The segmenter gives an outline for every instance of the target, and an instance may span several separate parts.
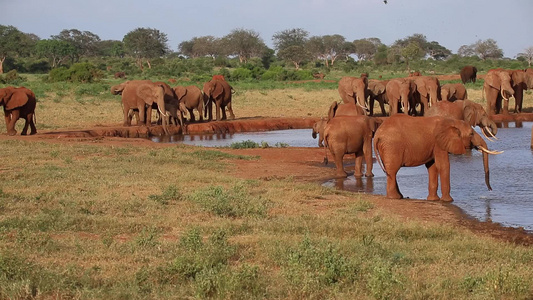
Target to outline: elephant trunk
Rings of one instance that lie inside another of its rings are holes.
[[[492,190],[492,188],[490,184],[490,179],[489,160],[488,155],[490,154],[494,154],[494,155],[503,153],[504,152],[492,151],[488,150],[486,142],[476,133],[474,131],[474,136],[473,136],[471,141],[474,147],[478,150],[482,152],[483,156],[483,161],[485,177],[485,182],[488,189],[488,190]]]

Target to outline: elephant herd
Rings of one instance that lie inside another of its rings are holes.
[[[357,77],[346,77],[340,80],[338,91],[343,103],[332,102],[325,117],[314,124],[312,134],[314,138],[318,137],[319,147],[325,147],[325,163],[328,163],[328,151],[333,156],[338,178],[348,176],[343,167],[343,158],[345,154],[355,154],[355,177],[372,177],[372,151],[375,151],[377,160],[387,177],[387,198],[397,199],[404,198],[398,187],[396,176],[401,167],[427,166],[429,179],[427,200],[453,201],[450,192],[450,167],[449,154],[465,154],[468,148],[482,151],[485,180],[488,189],[490,190],[489,154],[499,154],[503,152],[488,150],[487,142],[472,128],[477,126],[481,129],[481,133],[490,141],[496,138],[497,126],[489,115],[501,112],[508,113],[509,97],[514,96],[516,101],[515,112],[521,113],[523,90],[533,88],[533,70],[511,70],[495,69],[487,72],[483,89],[487,100],[487,111],[481,105],[467,99],[467,91],[462,83],[440,85],[438,79],[430,76],[413,76],[385,81],[368,79],[367,73]],[[375,100],[379,102],[383,115],[387,115],[383,104],[388,103],[390,107],[390,118],[374,118],[372,109]],[[441,197],[437,194],[440,177]],[[366,172],[363,172],[363,158],[366,165]]]
[[[160,116],[158,121],[162,124],[164,131],[168,133],[167,125],[171,122],[175,125],[180,125],[184,129],[184,114],[189,114],[189,122],[196,122],[194,110],[198,112],[199,121],[203,121],[205,116],[210,122],[213,118],[213,113],[212,108],[214,103],[216,111],[216,120],[227,120],[226,111],[227,108],[230,118],[235,119],[231,104],[234,89],[224,79],[221,75],[215,75],[211,81],[205,83],[202,90],[195,85],[170,87],[167,83],[159,81],[155,82],[148,80],[130,80],[111,87],[111,93],[114,95],[121,95],[122,99],[123,113],[123,126],[130,126],[134,115],[137,119],[137,124],[151,126],[152,109],[157,109],[158,115]]]

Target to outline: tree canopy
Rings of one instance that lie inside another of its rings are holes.
[[[123,40],[125,51],[137,60],[138,67],[143,68],[143,59],[147,62],[149,68],[151,68],[151,59],[163,56],[169,52],[167,35],[156,29],[146,28],[138,28],[131,31],[124,36]]]

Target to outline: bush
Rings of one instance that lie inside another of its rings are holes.
[[[240,80],[251,79],[252,77],[252,71],[244,68],[236,68],[231,74],[231,80],[235,80],[236,81]]]
[[[26,80],[27,79],[19,75],[15,69],[11,70],[4,75],[2,77],[0,74],[0,83],[6,84],[17,85],[22,82]]]
[[[48,77],[48,81],[53,82],[67,81],[70,82],[79,82],[84,83],[93,82],[101,78],[103,75],[101,71],[97,69],[97,67],[90,63],[77,63],[68,68],[62,67],[51,70]]]

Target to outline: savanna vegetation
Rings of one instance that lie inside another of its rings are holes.
[[[286,177],[243,179],[231,171],[237,162],[259,160],[256,155],[243,155],[232,149],[215,149],[178,145],[157,145],[139,140],[73,139],[66,140],[16,136],[0,138],[4,164],[0,169],[3,179],[0,183],[0,299],[144,299],[177,298],[254,299],[529,299],[533,297],[533,248],[497,240],[449,225],[405,219],[375,207],[372,196],[338,191]],[[407,76],[406,61],[381,65],[372,61],[338,60],[326,66],[317,62],[305,62],[297,68],[284,60],[274,60],[267,69],[259,58],[223,59],[224,65],[217,65],[217,58],[154,58],[141,70],[135,57],[86,58],[80,54],[80,61],[50,68],[47,62],[42,74],[9,65],[1,85],[23,85],[33,90],[37,97],[37,128],[41,132],[120,124],[122,120],[120,97],[109,94],[110,86],[123,80],[112,78],[115,71],[125,71],[129,79],[178,80],[170,85],[201,84],[214,73],[225,74],[237,91],[233,100],[236,117],[319,117],[324,115],[329,104],[338,99],[336,80],[345,75],[369,72],[372,79]],[[444,61],[429,59],[410,60],[410,69],[427,74],[456,74],[464,64],[474,63],[482,73],[493,67],[520,68],[527,66],[526,61],[453,56]],[[315,71],[325,72],[331,81],[296,83],[291,81],[307,79]],[[481,103],[481,79],[475,84],[467,84],[470,98]],[[525,96],[524,108],[533,108],[533,96],[529,90]],[[35,57],[13,59],[23,66]],[[5,124],[0,124],[0,132],[5,132]]]

